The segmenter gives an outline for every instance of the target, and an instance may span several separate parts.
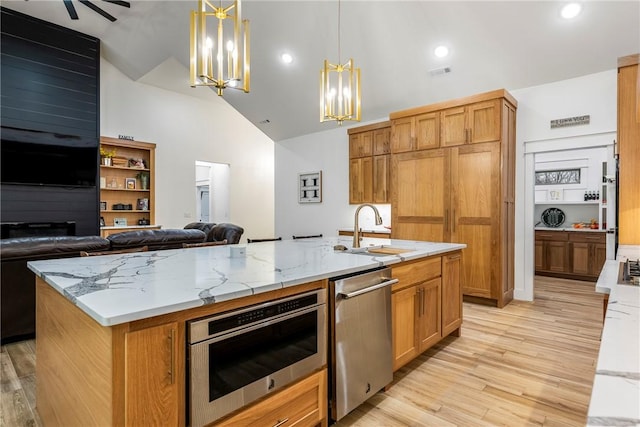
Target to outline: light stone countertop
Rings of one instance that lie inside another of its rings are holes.
[[[617,260],[607,260],[596,284],[596,291],[608,294],[609,298],[600,347],[587,421],[587,426],[627,426],[640,425],[640,286],[617,285],[619,264],[629,258],[636,259],[640,258],[640,246],[619,246]]]
[[[59,259],[28,262],[28,267],[38,276],[103,326],[110,326],[224,301],[346,274],[354,273],[384,265],[441,254],[466,248],[466,244],[425,242],[371,238],[364,238],[360,246],[385,245],[411,250],[398,255],[375,256],[334,251],[334,245],[340,244],[350,247],[352,237],[344,236],[255,243],[244,245],[230,245]],[[246,257],[231,257],[231,247],[246,246]]]
[[[595,229],[584,228],[562,227],[554,227],[538,226],[534,228],[537,231],[560,231],[583,232],[595,232],[606,233],[607,230]]]

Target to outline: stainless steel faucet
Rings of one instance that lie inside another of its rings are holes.
[[[379,212],[375,206],[370,204],[363,204],[358,206],[355,212],[354,227],[353,244],[353,248],[360,248],[360,240],[359,217],[359,213],[362,208],[366,206],[372,208],[375,214],[375,221],[376,225],[381,225],[383,221],[381,216]]]

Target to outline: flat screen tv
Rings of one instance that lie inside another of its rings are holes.
[[[98,147],[77,147],[26,142],[18,142],[3,140],[0,144],[0,174],[2,184],[49,185],[83,187],[94,187],[96,184],[98,164]]]

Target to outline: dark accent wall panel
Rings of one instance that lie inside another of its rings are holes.
[[[0,6],[0,137],[12,151],[7,148],[1,152],[14,155],[20,152],[20,144],[24,145],[24,168],[29,169],[29,156],[42,157],[33,151],[34,143],[62,147],[54,154],[77,158],[72,149],[84,147],[83,165],[86,173],[88,163],[95,167],[95,180],[88,179],[84,186],[49,185],[60,182],[60,166],[53,159],[46,169],[51,175],[39,175],[41,185],[25,185],[23,181],[13,184],[4,181],[0,190],[0,218],[2,222],[53,222],[76,221],[76,235],[99,235],[99,188],[91,183],[99,180],[99,90],[100,40],[96,38]],[[87,147],[96,151],[94,161],[87,153]]]
[[[76,221],[76,236],[99,235],[99,227],[96,219],[99,215],[97,199],[95,187],[82,188],[78,187],[13,185],[3,184],[0,188],[2,195],[2,222],[53,222]]]
[[[1,104],[0,111],[2,126],[62,134],[99,138],[99,39],[4,8],[1,12],[0,32],[1,36]]]

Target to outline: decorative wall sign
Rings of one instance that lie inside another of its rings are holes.
[[[551,129],[565,127],[580,125],[586,125],[590,123],[590,115],[584,115],[582,116],[578,116],[567,118],[551,120],[550,125]]]
[[[299,174],[299,203],[320,203],[322,200],[322,171]]]

